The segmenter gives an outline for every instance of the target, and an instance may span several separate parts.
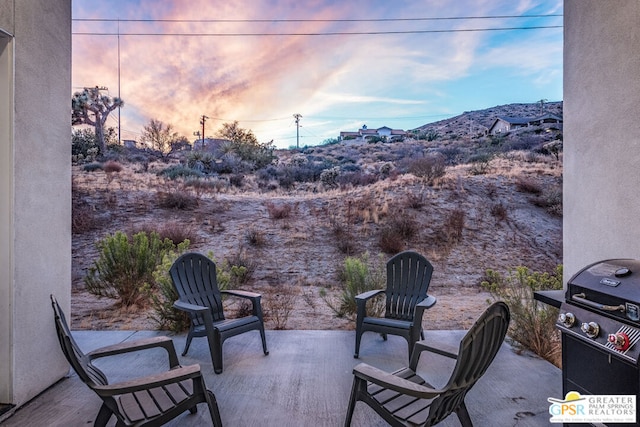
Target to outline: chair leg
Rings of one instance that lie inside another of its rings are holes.
[[[206,393],[206,399],[210,414],[214,427],[222,427],[221,417],[215,396],[211,391],[207,390]]]
[[[462,401],[462,402],[455,412],[459,419],[462,426],[465,427],[473,427],[473,425],[467,409],[464,401]]]
[[[357,330],[356,333],[355,347],[354,358],[359,358],[359,350],[361,342],[362,332],[363,331]]]
[[[186,341],[184,349],[182,353],[182,356],[186,356],[187,353],[191,343],[193,337],[191,331],[189,331]]]
[[[350,427],[357,399],[359,383],[359,378],[354,377],[351,394],[348,407],[347,412],[345,419],[344,427]]]
[[[264,356],[269,354],[268,348],[267,350],[266,337],[264,328],[263,324],[260,329],[260,333],[262,342]]]
[[[104,404],[103,404],[100,409],[96,418],[94,422],[94,427],[105,427],[110,419],[112,415],[112,411]]]
[[[380,334],[384,341],[387,341],[387,335],[386,333],[382,333]]]
[[[211,358],[215,373],[218,374],[222,373],[223,369],[222,349],[222,345],[220,333],[215,327],[213,330],[208,332],[207,337]]]

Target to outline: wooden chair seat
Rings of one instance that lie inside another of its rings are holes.
[[[365,292],[355,297],[357,310],[356,319],[356,336],[354,357],[359,358],[360,347],[362,334],[368,331],[380,333],[386,341],[387,334],[402,336],[407,340],[409,360],[415,344],[422,337],[422,321],[424,310],[433,306],[436,302],[436,298],[427,294],[434,266],[424,257],[415,251],[404,251],[389,259],[386,266],[386,289]],[[367,301],[383,293],[385,294],[385,310],[384,317],[376,317],[367,313]]]
[[[457,353],[451,353],[440,348],[432,347],[423,341],[418,341],[415,345],[409,367],[389,373],[364,363],[359,364],[353,369],[354,380],[344,427],[350,426],[356,402],[361,401],[367,404],[391,425],[397,427],[420,426],[433,426],[446,418],[454,411],[464,427],[472,427],[472,422],[465,404],[464,399],[468,392],[482,376],[494,359],[501,346],[509,326],[510,316],[508,306],[503,302],[496,302],[485,311],[461,340]],[[440,389],[435,388],[416,372],[420,356],[425,351],[456,359],[456,364],[446,385]]]
[[[222,347],[225,340],[231,337],[253,330],[259,331],[261,338],[264,355],[268,355],[261,302],[261,294],[239,290],[220,290],[218,286],[216,266],[214,262],[202,254],[196,253],[187,253],[182,255],[174,262],[169,271],[175,290],[179,297],[174,303],[175,308],[188,313],[191,323],[182,355],[186,355],[194,337],[207,337],[211,358],[215,373],[222,373],[223,367]],[[231,319],[227,319],[224,312],[222,299],[223,295],[246,299],[252,303],[252,315]]]
[[[214,394],[207,389],[199,365],[180,366],[172,339],[162,336],[126,342],[100,348],[86,354],[81,350],[73,338],[64,314],[54,296],[51,295],[56,330],[62,350],[67,360],[82,381],[102,399],[103,403],[95,420],[94,426],[105,426],[113,416],[117,419],[116,426],[160,426],[188,410],[192,413],[196,413],[198,404],[203,403],[207,404],[213,425],[217,427],[222,426],[219,410]],[[144,350],[160,347],[168,352],[169,370],[127,381],[110,384],[105,374],[92,363],[95,359]]]

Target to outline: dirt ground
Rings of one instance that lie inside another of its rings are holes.
[[[242,191],[233,188],[212,192],[196,191],[180,182],[163,179],[155,174],[161,165],[150,167],[148,172],[141,172],[134,166],[126,166],[122,172],[109,176],[101,171],[88,173],[76,166],[73,171],[74,207],[83,206],[98,223],[91,230],[73,235],[72,327],[76,329],[155,329],[156,325],[148,318],[149,310],[136,307],[122,310],[116,300],[96,297],[85,290],[83,281],[88,269],[98,256],[95,242],[118,230],[129,231],[161,224],[187,229],[196,237],[189,249],[204,253],[212,251],[217,261],[240,255],[253,263],[254,271],[246,289],[262,293],[268,329],[279,327],[268,310],[275,305],[274,296],[286,289],[293,307],[284,324],[285,329],[354,329],[353,320],[336,317],[321,294],[334,299],[340,292],[339,272],[346,255],[340,250],[347,238],[356,254],[368,252],[374,260],[381,251],[378,245],[381,230],[395,218],[410,218],[418,225],[416,233],[405,240],[405,248],[415,250],[426,256],[435,268],[429,292],[438,299],[437,304],[425,313],[424,327],[431,329],[467,329],[487,305],[490,297],[480,286],[485,270],[489,268],[504,272],[520,264],[538,271],[549,271],[562,262],[562,219],[531,203],[531,196],[515,184],[524,177],[534,181],[544,189],[561,181],[560,164],[539,163],[515,159],[494,161],[490,174],[472,175],[465,166],[452,167],[435,185],[429,186],[411,175],[403,175],[367,186],[323,191],[303,190],[260,192],[249,182]],[[167,209],[158,206],[158,198],[164,192],[186,192],[198,199],[197,206],[186,209]],[[451,236],[451,212],[462,212],[463,224],[461,235]],[[290,206],[291,215],[276,220],[272,214],[273,206]],[[263,245],[250,244],[249,231],[262,235]],[[382,254],[383,263],[390,255]],[[348,233],[337,234],[338,228]]]

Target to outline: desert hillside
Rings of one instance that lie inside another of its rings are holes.
[[[336,317],[325,301],[337,297],[341,291],[340,273],[345,257],[369,253],[369,260],[382,262],[398,250],[413,249],[425,255],[436,267],[429,292],[438,298],[436,306],[425,314],[425,326],[434,329],[466,329],[483,309],[489,296],[479,285],[487,268],[503,271],[522,265],[538,271],[550,271],[562,262],[562,153],[548,149],[548,144],[561,138],[561,129],[530,129],[494,138],[477,132],[463,116],[421,127],[411,137],[399,142],[346,141],[296,150],[276,150],[277,163],[262,170],[217,174],[196,180],[162,173],[172,166],[187,163],[185,153],[177,153],[163,160],[121,153],[113,160],[122,166],[118,172],[75,165],[73,170],[74,206],[72,318],[73,328],[153,329],[146,307],[121,308],[116,300],[96,297],[85,290],[83,278],[98,255],[95,242],[119,230],[131,233],[142,230],[177,231],[191,238],[190,250],[213,253],[215,260],[245,265],[252,272],[242,287],[262,293],[269,328],[306,329],[352,329],[353,321]],[[515,104],[492,109],[503,115],[521,116],[540,108],[540,104]],[[431,175],[417,159],[436,159],[444,174]],[[474,112],[473,120],[491,122],[491,111]],[[324,171],[314,179],[302,175],[302,170]],[[283,306],[293,307],[284,322],[281,312]],[[549,103],[545,107],[561,109],[561,103]]]

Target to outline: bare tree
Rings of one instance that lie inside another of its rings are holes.
[[[110,112],[124,105],[123,99],[116,97],[101,94],[100,89],[97,85],[95,88],[86,88],[81,92],[77,92],[73,95],[72,102],[72,125],[88,124],[94,126],[97,145],[101,154],[106,153],[104,126]]]
[[[163,155],[167,153],[171,150],[171,144],[175,141],[179,139],[177,132],[174,132],[172,124],[165,124],[159,120],[151,119],[149,123],[143,128],[142,137],[141,136],[142,141],[150,145],[154,149],[159,151]]]

